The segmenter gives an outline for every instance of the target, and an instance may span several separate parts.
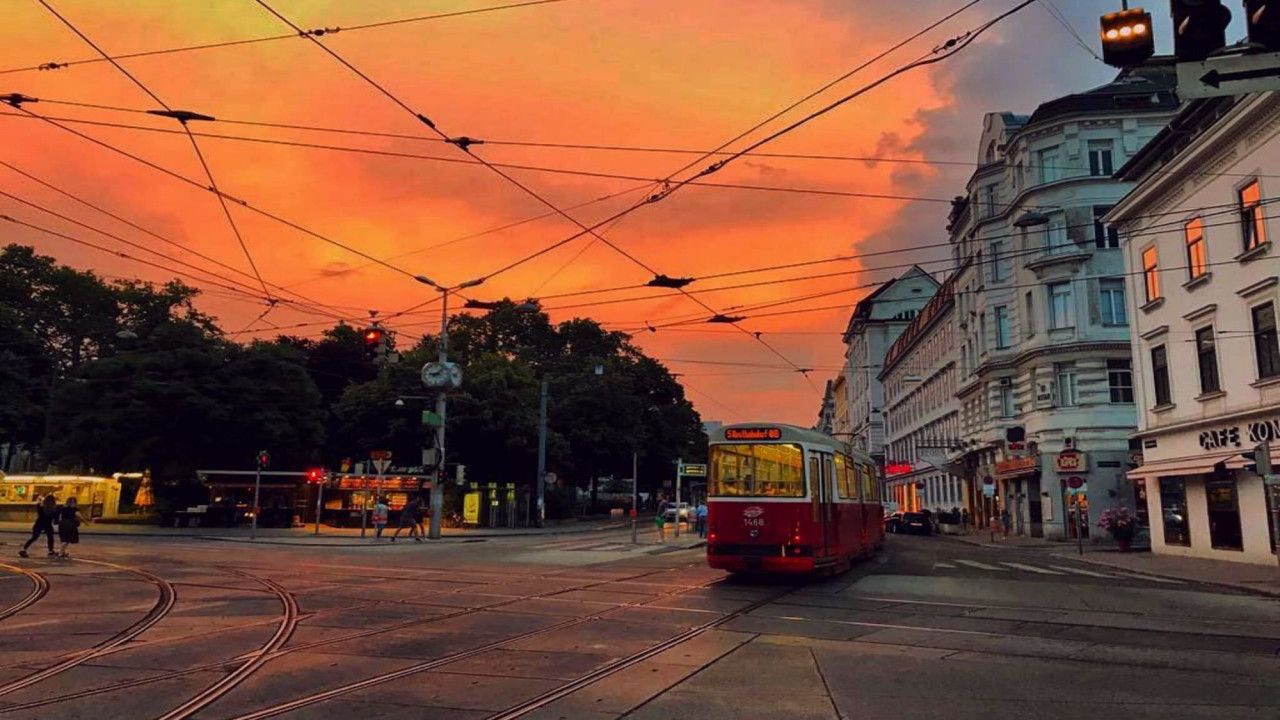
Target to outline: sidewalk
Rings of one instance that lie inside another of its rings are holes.
[[[936,537],[982,547],[997,548],[1036,548],[1063,547],[1065,543],[1048,541],[1041,538],[1034,538],[1011,535],[1007,538],[998,533],[994,534],[994,543],[992,539],[993,535],[989,531],[983,530],[975,530],[963,535],[957,535],[935,534]]]
[[[1086,548],[1084,557],[1072,552],[1053,553],[1057,557],[1144,574],[1215,585],[1280,597],[1280,568],[1275,565],[1263,565],[1171,556],[1144,552],[1122,553],[1112,550]]]
[[[138,524],[119,524],[98,522],[82,525],[80,530],[83,535],[117,537],[151,537],[193,539],[222,542],[287,545],[364,546],[373,544],[373,528],[368,528],[366,538],[360,538],[360,528],[339,528],[322,525],[317,536],[312,525],[301,528],[259,528],[256,540],[250,539],[250,528],[177,528]],[[561,525],[538,528],[442,528],[442,540],[452,542],[473,542],[507,537],[577,535],[629,528],[631,523],[626,519],[566,523]],[[31,529],[30,523],[18,522],[0,522],[0,536],[10,535],[0,540],[0,545],[19,544],[18,536],[29,536]],[[389,537],[396,528],[390,526],[384,530],[384,539]],[[405,542],[405,533],[401,532],[400,542]]]

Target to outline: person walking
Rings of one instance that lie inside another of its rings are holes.
[[[424,523],[425,517],[426,501],[420,497],[418,504],[413,516],[418,534],[416,540],[421,543],[427,534]]]
[[[701,538],[705,538],[707,533],[707,518],[708,510],[705,501],[700,501],[695,510],[695,518],[697,534]]]
[[[408,500],[401,511],[397,528],[391,537],[391,542],[395,542],[401,531],[409,527],[408,536],[421,543],[421,539],[417,534],[417,523],[416,516],[418,512],[419,500],[417,496],[413,495]]]
[[[380,496],[376,498],[373,510],[372,519],[375,530],[375,540],[380,540],[388,520],[389,509],[384,498]]]
[[[971,518],[967,507],[961,509],[960,513],[961,519],[962,532],[967,533]]]
[[[1008,539],[1012,518],[1007,506],[1001,511],[1000,520],[1002,527],[1003,536]]]
[[[69,546],[79,543],[79,534],[78,529],[82,519],[78,510],[76,498],[70,497],[62,507],[58,508],[56,516],[59,538],[61,545],[59,555],[63,559],[70,559]]]
[[[666,522],[665,515],[667,510],[670,506],[670,503],[664,494],[658,502],[657,511],[654,521],[659,535],[660,542],[665,543],[665,526]]]
[[[36,503],[36,517],[33,524],[31,537],[18,552],[19,556],[24,558],[29,557],[28,550],[39,538],[42,533],[47,536],[48,558],[57,557],[54,546],[54,522],[57,511],[56,498],[51,494],[47,494]]]

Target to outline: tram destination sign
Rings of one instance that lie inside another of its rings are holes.
[[[741,428],[729,428],[725,429],[724,434],[726,440],[748,441],[753,440],[757,441],[764,440],[779,440],[783,437],[781,428],[773,427],[743,427]]]

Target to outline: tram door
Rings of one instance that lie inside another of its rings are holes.
[[[834,507],[834,497],[833,480],[834,474],[833,455],[823,453],[821,457],[821,475],[820,520],[822,544],[824,548],[824,554],[834,554],[839,551],[836,547],[836,532],[835,519],[833,515]]]

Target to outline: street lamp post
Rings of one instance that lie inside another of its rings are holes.
[[[446,431],[447,385],[441,385],[436,401],[436,411],[439,421],[436,433],[437,471],[432,484],[430,503],[431,507],[431,517],[428,536],[432,539],[439,539],[441,535],[441,517],[443,506],[443,482],[446,457]],[[480,278],[462,283],[455,288],[451,288],[440,285],[424,275],[416,275],[416,280],[437,290],[442,296],[441,325],[439,344],[438,363],[443,367],[447,367],[448,358],[449,322],[448,310],[449,296],[452,291],[464,289],[480,285],[485,279]]]

